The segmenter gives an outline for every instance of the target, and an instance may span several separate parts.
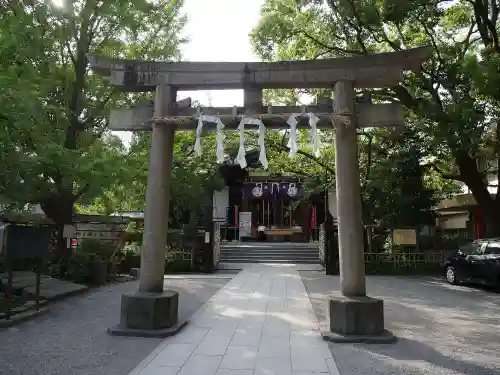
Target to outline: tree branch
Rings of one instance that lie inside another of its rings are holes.
[[[419,23],[421,24],[433,47],[439,62],[442,66],[444,63],[444,61],[440,53],[440,50],[437,44],[436,40],[432,34],[432,33],[428,28],[424,21],[420,18],[419,19]]]
[[[357,50],[345,49],[338,47],[328,45],[309,34],[306,31],[302,30],[297,30],[293,32],[292,31],[291,35],[297,35],[301,34],[312,41],[320,47],[324,48],[330,52],[335,52],[344,54],[359,55],[363,55],[366,53],[358,51]]]
[[[85,184],[83,187],[74,194],[73,198],[75,202],[90,189],[90,184]]]
[[[366,132],[363,132],[359,134],[368,137],[367,157],[367,166],[365,178],[366,183],[369,179],[371,171],[372,161],[372,153],[373,135]],[[365,186],[361,189],[363,190],[367,187]]]
[[[84,127],[87,126],[90,122],[94,121],[98,114],[99,113],[104,110],[105,107],[116,93],[119,91],[115,88],[113,88],[107,96],[102,99],[99,103],[99,104],[95,109],[94,114],[92,114],[92,109],[90,109],[90,111],[89,116],[82,120],[81,124],[83,128]]]
[[[459,174],[454,174],[445,172],[435,163],[432,163],[428,164],[422,165],[423,168],[428,167],[426,168],[433,169],[438,173],[445,179],[450,180],[454,180],[458,181],[463,182],[465,183],[464,178]]]

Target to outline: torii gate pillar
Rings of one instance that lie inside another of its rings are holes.
[[[338,124],[335,139],[336,192],[337,198],[338,235],[340,271],[340,292],[347,297],[366,296],[365,282],[364,249],[362,223],[361,198],[357,149],[357,127],[354,109],[354,93],[352,81],[339,81],[334,86],[334,112],[350,114],[350,124]]]
[[[345,116],[347,120],[345,124],[336,123],[335,148],[336,184],[339,256],[340,270],[340,291],[330,295],[329,307],[330,323],[329,331],[321,332],[325,340],[337,342],[393,342],[397,338],[384,328],[384,308],[382,300],[366,296],[363,231],[359,167],[357,147],[357,121],[355,107],[355,97],[353,81],[337,81],[333,87],[334,95],[334,112]]]
[[[122,300],[120,323],[117,327],[110,329],[109,332],[116,335],[151,337],[165,337],[173,335],[185,325],[185,321],[179,323],[178,314],[179,293],[175,291],[164,289],[165,261],[169,214],[171,177],[174,140],[174,126],[153,122],[151,145],[149,154],[148,175],[144,221],[144,231],[141,252],[141,261],[139,277],[139,287],[137,292],[123,295]],[[174,114],[177,90],[172,86],[160,84],[156,87],[155,112],[155,117],[166,117]]]

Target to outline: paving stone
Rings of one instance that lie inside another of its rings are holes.
[[[321,337],[318,330],[318,324],[304,286],[295,267],[275,265],[255,265],[242,271],[221,289],[191,322],[192,330],[187,329],[180,332],[174,341],[165,340],[166,345],[154,359],[141,371],[139,375],[157,375],[157,365],[180,366],[179,375],[287,375],[338,374],[327,344]],[[181,347],[182,342],[197,345],[196,349],[186,344]]]

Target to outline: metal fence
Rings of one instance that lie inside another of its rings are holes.
[[[430,274],[440,274],[442,271],[442,266],[447,256],[447,252],[443,251],[426,251],[422,252],[412,252],[378,253],[364,253],[365,265],[366,274],[390,274],[394,273],[409,274],[413,273]]]
[[[445,261],[446,255],[444,251],[434,252],[412,253],[405,252],[405,253],[364,253],[365,263],[375,263],[388,262],[393,264],[399,268],[405,268],[412,267],[420,263],[441,263]]]

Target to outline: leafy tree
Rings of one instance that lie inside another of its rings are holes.
[[[188,231],[199,225],[206,208],[212,205],[212,196],[213,190],[222,188],[223,182],[218,171],[220,165],[216,163],[215,156],[216,144],[214,135],[210,134],[202,138],[203,152],[201,157],[194,152],[195,132],[175,132],[174,153],[171,184],[170,211],[170,228],[182,228]],[[93,213],[109,213],[121,211],[143,211],[145,207],[145,200],[147,185],[149,151],[151,144],[151,133],[137,133],[133,136],[130,148],[122,162],[129,172],[128,178],[112,185],[107,188],[83,209]],[[227,147],[235,149],[231,144],[231,138],[229,134]]]
[[[402,103],[420,120],[417,130],[428,151],[427,161],[442,177],[464,183],[469,187],[479,206],[491,235],[500,235],[500,195],[492,195],[488,190],[486,171],[479,169],[476,160],[479,155],[487,153],[497,161],[490,172],[495,174],[497,181],[500,171],[500,140],[498,128],[490,123],[498,118],[498,86],[500,75],[500,48],[498,34],[498,20],[500,5],[498,1],[463,0],[459,1],[425,0],[408,1],[402,0],[303,0],[266,0],[260,22],[253,32],[252,37],[254,48],[266,60],[318,58],[357,55],[386,51],[398,51],[427,44],[433,48],[432,57],[422,65],[418,73],[405,75],[403,82],[392,88],[372,91],[373,100],[394,101]]]
[[[86,54],[91,53],[130,58],[179,59],[179,45],[185,41],[178,36],[186,20],[181,13],[182,1],[160,0],[153,2],[142,0],[123,1],[117,0],[88,0],[64,1],[60,8],[52,2],[13,0],[6,4],[0,16],[0,69],[8,73],[0,76],[2,102],[0,106],[0,162],[5,172],[0,187],[2,194],[19,202],[39,202],[46,214],[55,221],[59,229],[59,247],[63,251],[62,226],[71,222],[75,201],[87,201],[107,187],[129,177],[126,165],[120,162],[127,153],[119,139],[108,134],[107,119],[110,107],[125,103],[135,95],[119,95],[104,81],[89,71]]]

